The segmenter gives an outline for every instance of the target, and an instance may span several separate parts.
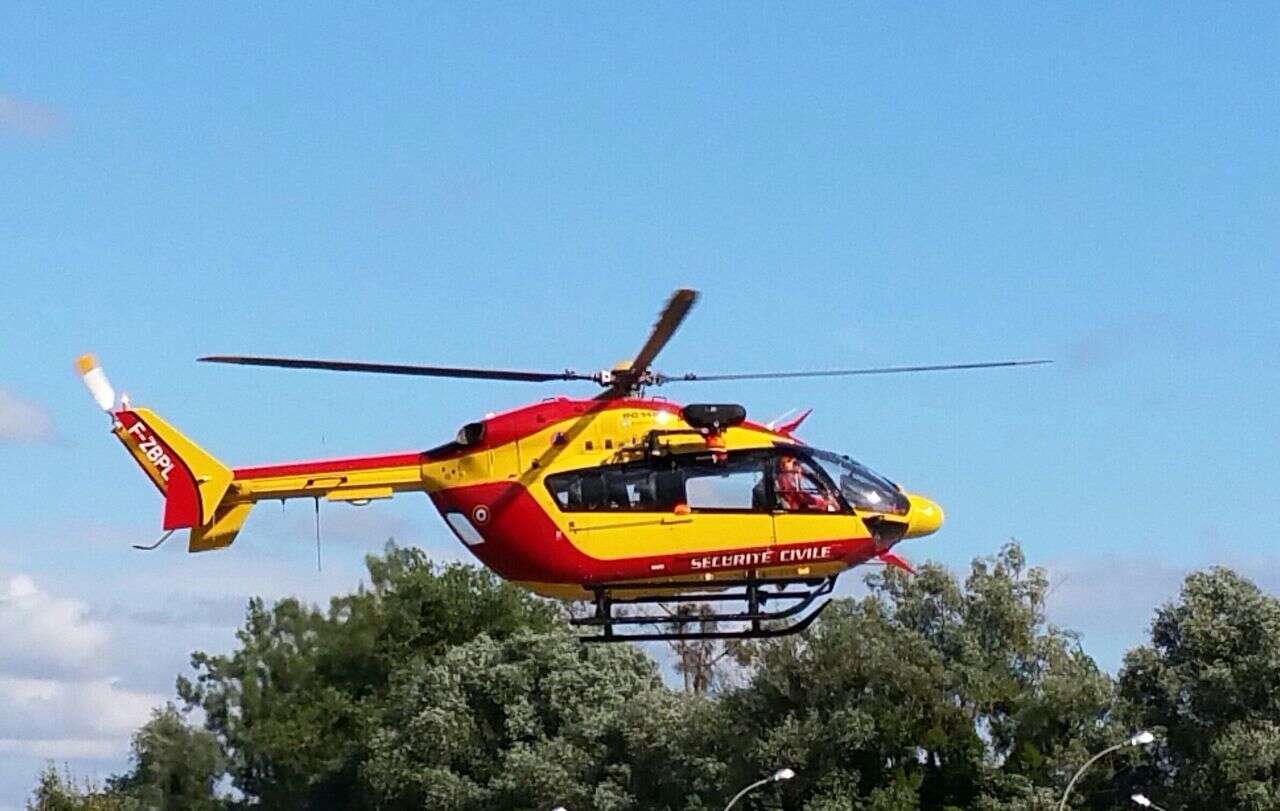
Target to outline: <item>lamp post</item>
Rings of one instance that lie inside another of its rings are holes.
[[[1154,742],[1155,737],[1150,731],[1143,731],[1120,743],[1107,748],[1091,757],[1074,775],[1065,790],[1057,811],[1065,811],[1067,802],[1071,791],[1075,784],[1088,768],[1104,756],[1127,746],[1146,746]]]
[[[772,782],[777,782],[791,779],[796,775],[792,769],[783,767],[770,776],[749,785],[736,794],[725,807],[725,811],[730,811],[737,802],[741,798],[755,789]]]
[[[1142,807],[1154,809],[1154,811],[1164,811],[1166,810],[1157,805],[1143,794],[1139,793],[1131,795],[1131,800],[1136,804]]]

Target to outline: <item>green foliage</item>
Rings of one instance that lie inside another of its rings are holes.
[[[115,793],[103,789],[88,781],[78,784],[65,770],[61,772],[51,764],[41,773],[37,787],[27,805],[28,811],[142,811],[139,804]]]
[[[994,560],[977,560],[963,585],[940,566],[926,565],[914,579],[892,569],[869,577],[870,597],[834,604],[808,634],[765,646],[753,683],[723,699],[730,739],[742,743],[731,756],[737,781],[745,782],[780,764],[792,765],[799,777],[783,788],[783,808],[828,809],[964,808],[1030,794],[1030,786],[1061,783],[1064,762],[1104,740],[1111,683],[1080,650],[1074,637],[1046,625],[1043,613],[1047,583],[1042,570],[1027,569],[1019,548],[1009,545]]]
[[[195,677],[179,679],[178,691],[206,728],[193,728],[173,706],[159,711],[133,738],[132,768],[105,786],[79,785],[53,767],[46,771],[28,807],[42,811],[230,811],[234,808],[537,811],[563,805],[575,811],[708,811],[722,808],[736,790],[789,765],[796,779],[759,787],[739,807],[778,811],[1031,811],[1055,809],[1067,780],[1089,756],[1145,727],[1163,736],[1152,750],[1126,748],[1101,760],[1076,787],[1073,809],[1126,808],[1128,792],[1142,790],[1173,811],[1205,808],[1280,809],[1280,602],[1221,569],[1189,576],[1178,601],[1159,610],[1149,645],[1129,653],[1117,690],[1070,634],[1045,622],[1046,577],[1012,544],[992,558],[975,560],[963,580],[933,564],[912,579],[893,569],[872,575],[863,599],[837,601],[805,635],[755,643],[741,656],[725,648],[677,649],[675,671],[711,688],[715,661],[733,655],[743,663],[741,686],[709,691],[668,689],[656,664],[634,646],[583,646],[568,632],[558,608],[471,566],[433,566],[419,551],[394,548],[369,561],[371,586],[333,600],[325,612],[292,600],[251,602],[234,651],[225,655],[194,654]],[[243,797],[218,797],[218,786],[228,777]]]
[[[224,758],[217,740],[208,732],[190,727],[176,709],[170,705],[154,712],[151,720],[134,735],[132,742],[132,771],[109,781],[112,793],[134,800],[140,808],[151,809],[198,811],[215,811],[226,805],[215,798],[215,786],[225,770]]]
[[[332,600],[326,613],[287,598],[268,609],[260,599],[250,602],[244,626],[237,635],[240,646],[231,656],[192,655],[196,680],[178,679],[178,694],[190,706],[204,710],[208,730],[222,743],[234,787],[272,809],[372,808],[360,777],[372,721],[391,686],[391,674],[402,662],[435,658],[482,632],[502,639],[521,629],[549,629],[558,625],[556,608],[480,569],[458,565],[438,567],[419,550],[388,547],[384,556],[368,558],[371,586]]]
[[[1280,809],[1280,600],[1262,593],[1255,585],[1226,569],[1215,569],[1187,577],[1178,600],[1158,610],[1152,629],[1151,644],[1129,652],[1118,683],[1125,713],[1139,726],[1159,731],[1161,742],[1156,758],[1136,778],[1173,799],[1160,803],[1172,808]]]
[[[32,811],[221,811],[228,803],[215,797],[215,785],[225,770],[219,744],[210,733],[191,727],[171,705],[154,711],[151,719],[133,735],[131,751],[132,768],[129,773],[111,778],[105,788],[87,781],[79,785],[65,771],[61,773],[50,764],[41,775],[38,786],[27,807]]]
[[[417,659],[397,674],[386,713],[377,720],[366,775],[386,808],[545,809],[561,804],[574,808],[619,811],[630,809],[683,808],[700,766],[683,757],[678,744],[694,698],[665,689],[651,660],[631,646],[582,646],[573,636],[560,632],[548,634],[523,633],[498,642],[484,634],[434,660]],[[713,792],[714,765],[702,782]]]

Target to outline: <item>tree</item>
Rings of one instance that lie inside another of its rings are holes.
[[[751,640],[735,639],[673,639],[666,643],[673,656],[673,668],[682,678],[685,691],[700,695],[724,689],[732,685],[734,679],[752,665],[759,646]],[[673,620],[660,624],[667,632],[674,633],[693,631],[707,633],[721,630],[721,623],[711,618],[715,607],[705,604],[683,605],[671,612]]]
[[[1071,635],[1046,624],[1043,611],[1048,582],[1042,570],[1028,569],[1019,547],[1010,544],[995,559],[975,561],[963,585],[939,565],[925,565],[914,579],[890,569],[867,578],[872,593],[861,601],[837,601],[805,635],[764,645],[755,677],[746,688],[726,694],[723,701],[729,752],[723,755],[742,785],[784,764],[797,770],[797,779],[775,787],[784,809],[1010,808],[1045,795],[1035,787],[1063,783],[1069,765],[1106,737],[1112,685]]]
[[[723,769],[713,761],[688,754],[699,749],[689,745],[703,699],[670,691],[662,685],[654,663],[632,646],[585,646],[563,631],[551,633],[519,633],[501,642],[482,635],[436,659],[417,658],[394,676],[395,686],[374,731],[366,774],[384,808],[446,808],[461,811],[544,809],[559,805],[582,811],[703,808],[704,796],[719,796]]]
[[[870,575],[865,599],[837,601],[802,635],[753,643],[748,683],[709,690],[670,690],[653,661],[631,645],[581,645],[559,609],[475,567],[432,565],[420,551],[392,548],[368,561],[371,585],[333,600],[325,611],[291,600],[251,602],[235,650],[225,655],[194,654],[195,677],[179,679],[178,694],[204,717],[205,730],[193,729],[173,707],[159,711],[134,737],[133,768],[101,790],[49,772],[32,802],[43,811],[137,811],[169,808],[422,809],[532,811],[562,804],[577,811],[703,811],[720,808],[737,789],[788,765],[797,778],[765,787],[750,797],[756,808],[792,811],[900,811],[904,809],[1003,811],[1052,809],[1064,783],[1089,754],[1128,734],[1119,722],[1140,716],[1138,705],[1117,721],[1111,682],[1081,649],[1076,637],[1045,622],[1046,577],[1012,544],[992,558],[975,560],[963,581],[938,565],[926,565],[914,579],[892,569]],[[1219,730],[1204,752],[1221,766],[1214,773],[1252,808],[1266,807],[1277,752],[1275,718],[1264,711],[1238,717],[1219,714],[1237,727]],[[1098,765],[1076,795],[1076,808],[1116,808],[1117,765],[1127,775],[1141,753],[1129,751]],[[680,664],[690,687],[709,687],[720,648],[705,648]],[[1228,649],[1250,662],[1240,678],[1261,679],[1273,635]],[[1269,626],[1268,604],[1251,598],[1226,627]],[[1198,646],[1178,673],[1216,667],[1205,655],[1227,655],[1211,646]],[[222,774],[244,794],[242,802],[214,796]],[[1160,634],[1186,642],[1187,631],[1179,625]],[[1159,688],[1173,683],[1166,673],[1149,678]]]
[[[1171,808],[1280,809],[1280,600],[1262,593],[1254,584],[1229,570],[1217,568],[1186,577],[1178,600],[1159,609],[1152,627],[1150,644],[1129,652],[1118,682],[1124,712],[1136,725],[1158,731],[1158,748],[1154,762],[1134,775],[1134,782],[1155,795],[1156,790],[1171,798],[1160,803]]]
[[[158,811],[215,811],[225,806],[215,795],[216,784],[225,772],[225,759],[218,743],[211,733],[191,727],[172,705],[154,711],[151,719],[132,737],[132,767],[130,772],[109,780],[110,790],[117,795],[135,800],[141,808]]]
[[[89,781],[78,785],[67,771],[60,772],[51,764],[41,773],[37,787],[27,805],[28,811],[142,811],[141,806],[113,792],[107,791]]]
[[[524,628],[547,629],[559,621],[555,607],[501,581],[487,571],[461,565],[435,566],[418,549],[401,549],[389,544],[384,556],[367,558],[371,586],[332,600],[327,613],[287,598],[268,609],[260,599],[251,600],[244,625],[237,635],[240,647],[230,655],[193,654],[196,679],[179,678],[178,693],[188,706],[204,710],[207,728],[223,746],[233,784],[249,798],[275,809],[371,808],[361,777],[368,719],[388,692],[391,672],[406,660],[433,659],[482,632],[500,640]]]

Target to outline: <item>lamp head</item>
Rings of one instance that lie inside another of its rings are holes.
[[[1131,738],[1128,742],[1129,745],[1134,746],[1143,746],[1148,745],[1154,742],[1155,738],[1154,734],[1149,731],[1142,731]]]
[[[775,772],[771,779],[775,781],[781,781],[793,779],[796,773],[792,769],[784,767]]]

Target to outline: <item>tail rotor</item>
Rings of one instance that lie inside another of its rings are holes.
[[[91,354],[85,354],[76,359],[76,367],[86,387],[97,404],[105,412],[110,413],[114,410],[116,403],[116,394],[96,358]]]

